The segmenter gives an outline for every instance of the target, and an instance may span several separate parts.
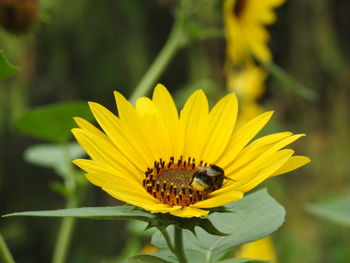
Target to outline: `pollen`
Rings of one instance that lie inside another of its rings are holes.
[[[205,199],[207,195],[213,190],[211,189],[205,189],[202,191],[198,191],[193,188],[191,184],[193,179],[193,175],[199,170],[197,167],[199,165],[204,167],[208,167],[208,164],[201,161],[197,163],[195,159],[190,157],[186,160],[181,157],[176,161],[172,156],[168,162],[162,160],[156,161],[155,160],[153,168],[148,168],[145,174],[145,178],[143,181],[143,186],[147,192],[163,203],[173,206],[180,206],[185,207]]]

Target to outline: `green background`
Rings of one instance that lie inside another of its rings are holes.
[[[56,209],[65,207],[65,200],[48,186],[60,180],[53,169],[34,166],[24,160],[23,153],[28,147],[43,142],[22,133],[15,124],[29,109],[54,103],[73,101],[96,101],[115,111],[112,91],[117,90],[129,96],[166,41],[173,22],[172,1],[130,0],[107,1],[79,0],[68,2],[53,0],[41,0],[40,21],[33,31],[24,35],[12,35],[1,28],[0,35],[0,46],[12,63],[20,68],[18,74],[0,83],[0,214],[28,210]],[[311,215],[305,208],[306,204],[336,198],[349,193],[350,177],[349,169],[350,141],[350,96],[349,92],[350,74],[349,58],[350,34],[350,3],[345,0],[321,0],[317,1],[291,0],[278,9],[278,22],[269,28],[271,35],[270,46],[277,64],[316,93],[317,99],[309,101],[297,95],[271,76],[267,81],[267,91],[260,102],[267,110],[274,109],[276,114],[264,133],[288,130],[296,133],[305,132],[309,135],[293,145],[300,154],[311,156],[312,163],[297,171],[268,181],[264,186],[268,186],[270,192],[287,210],[286,222],[273,236],[280,262],[333,263],[350,262],[350,228]],[[159,80],[175,95],[178,105],[182,105],[185,97],[194,89],[203,88],[214,102],[226,93],[224,73],[225,53],[225,38],[193,43],[178,53]],[[149,242],[149,238],[136,236],[122,221],[79,220],[75,230],[69,256],[69,262],[115,262],[127,245],[136,250]],[[18,262],[50,262],[60,219],[36,218],[0,218],[0,230]],[[222,28],[221,1],[212,1],[195,18],[202,26]],[[90,184],[83,200],[83,206],[112,206],[120,203]]]

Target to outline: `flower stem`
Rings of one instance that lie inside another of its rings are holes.
[[[64,218],[61,223],[58,234],[57,240],[55,245],[53,258],[52,262],[55,263],[62,263],[66,262],[66,260],[69,248],[71,241],[73,230],[75,226],[76,220],[75,218]],[[66,208],[70,208],[77,207],[78,203],[77,199],[70,199],[72,200],[68,200]]]
[[[182,228],[178,227],[180,226],[175,225],[174,230],[174,242],[176,255],[178,259],[179,263],[187,263],[187,261],[184,250],[183,245],[183,235]]]
[[[67,255],[69,250],[69,247],[71,243],[72,235],[75,225],[77,219],[71,218],[64,218],[61,222],[54,250],[53,256],[52,263],[62,263],[66,262]],[[71,154],[69,149],[69,145],[66,141],[62,146],[62,152],[66,162],[67,166],[67,173],[65,177],[65,187],[68,193],[67,200],[66,208],[73,208],[78,206],[80,202],[80,196],[78,195],[77,188],[74,176],[74,170],[71,161]]]
[[[163,236],[168,246],[168,247],[172,253],[176,255],[176,252],[170,238],[168,233],[164,227],[162,228],[158,228],[161,233]]]
[[[173,27],[167,40],[164,46],[156,58],[153,63],[140,81],[130,97],[130,101],[134,103],[136,99],[142,96],[146,95],[153,86],[177,52],[181,48],[186,44],[186,36],[183,25],[184,25],[183,16],[180,14],[175,17],[175,21]],[[178,12],[182,12],[179,9]]]
[[[0,232],[0,261],[6,263],[15,263],[15,262],[5,242]]]

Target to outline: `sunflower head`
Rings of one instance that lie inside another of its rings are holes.
[[[267,178],[293,170],[309,162],[309,158],[302,156],[293,156],[294,150],[282,148],[304,135],[297,135],[287,132],[272,134],[250,142],[269,120],[273,112],[263,113],[239,128],[235,128],[238,106],[235,94],[229,94],[222,98],[210,111],[206,95],[200,90],[194,92],[186,102],[179,114],[171,96],[165,87],[159,84],[154,91],[152,99],[144,97],[139,98],[134,106],[119,93],[114,92],[118,110],[118,117],[97,103],[88,103],[102,131],[81,118],[75,118],[79,127],[71,130],[79,143],[86,151],[91,159],[78,159],[73,162],[87,172],[87,179],[117,199],[142,208],[153,213],[168,213],[180,217],[199,217],[208,215],[210,209],[241,199],[245,192],[249,191]]]

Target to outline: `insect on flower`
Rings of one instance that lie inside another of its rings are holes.
[[[234,181],[233,179],[226,177],[223,169],[218,166],[214,165],[210,165],[210,167],[200,166],[197,167],[199,170],[195,172],[192,179],[191,184],[194,189],[198,191],[202,191],[206,190],[210,192],[214,191],[221,188],[223,184],[224,179],[226,179]]]

